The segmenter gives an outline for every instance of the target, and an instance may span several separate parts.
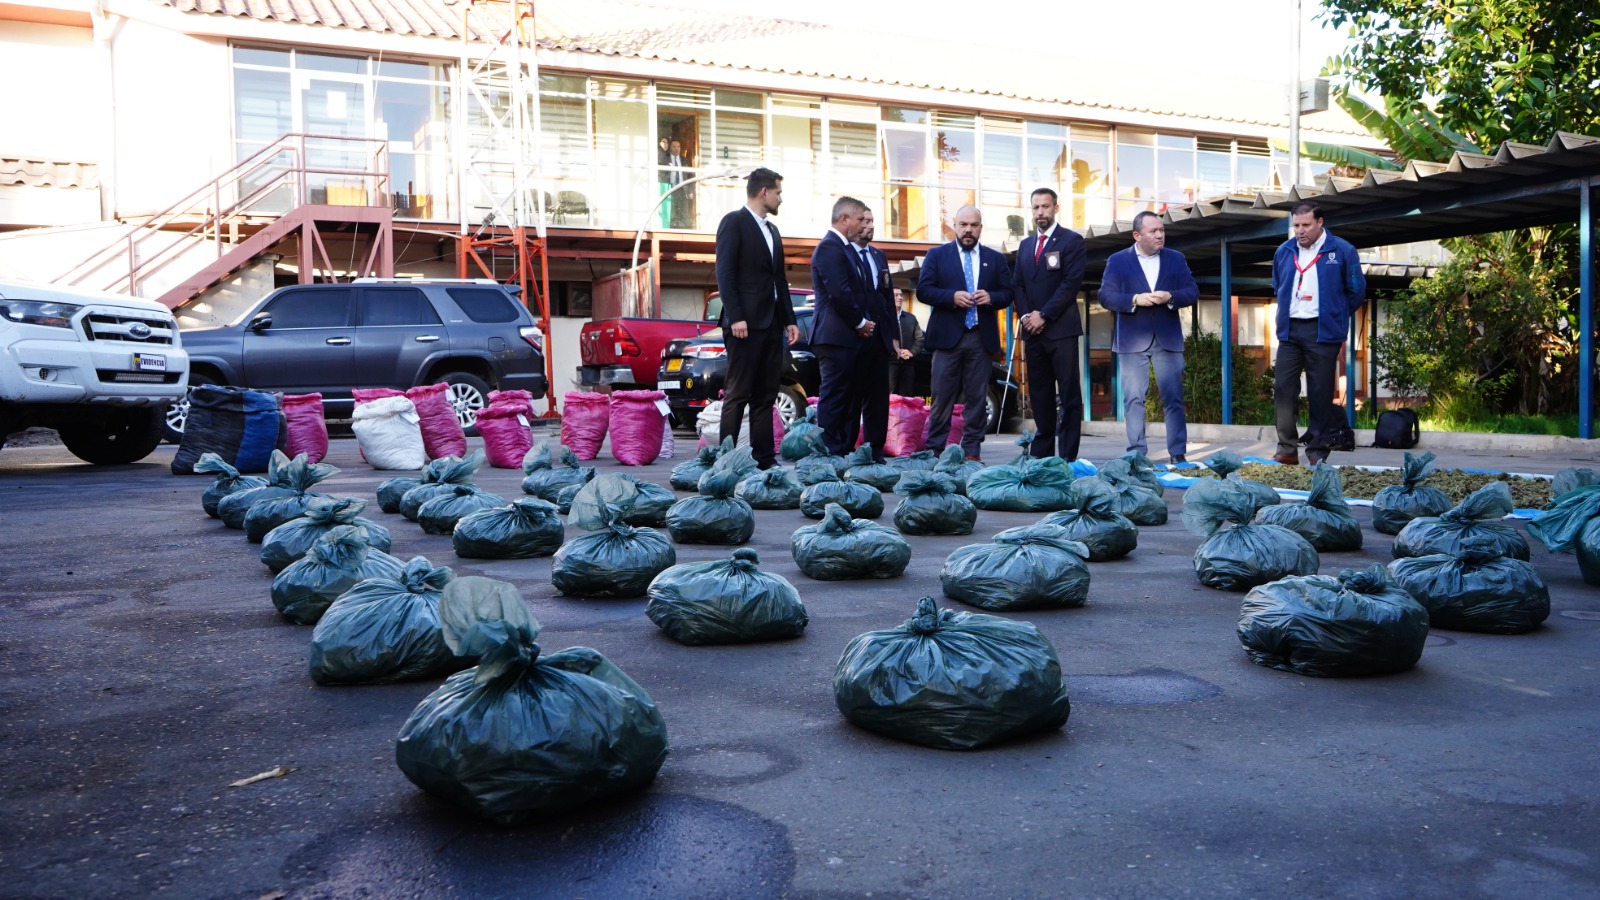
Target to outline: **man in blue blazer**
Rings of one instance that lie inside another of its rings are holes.
[[[1337,361],[1353,315],[1365,301],[1366,283],[1358,254],[1353,245],[1325,230],[1320,207],[1306,200],[1293,207],[1291,225],[1294,236],[1276,250],[1273,261],[1273,282],[1277,303],[1276,334],[1279,341],[1275,361],[1275,411],[1279,445],[1274,459],[1285,464],[1298,464],[1298,411],[1301,372],[1305,374],[1310,419],[1307,435],[1307,464],[1313,466],[1327,458],[1329,452],[1326,434],[1331,418]]]
[[[1031,452],[1036,458],[1056,454],[1069,461],[1078,458],[1083,414],[1079,359],[1079,339],[1083,332],[1077,303],[1086,264],[1086,245],[1081,235],[1057,224],[1058,200],[1055,190],[1039,187],[1029,198],[1037,232],[1024,239],[1017,251],[1012,277],[1014,304],[1024,342],[1029,395],[1037,431]]]
[[[876,278],[870,274],[857,242],[870,219],[870,211],[856,198],[845,196],[834,202],[831,230],[819,241],[811,259],[815,309],[810,343],[817,357],[820,377],[817,421],[822,430],[824,443],[830,453],[842,455],[854,448],[858,433],[863,429],[879,457],[887,430],[887,351],[881,349],[884,314],[879,308],[883,299],[875,289]],[[871,401],[875,390],[885,394],[880,417]],[[873,407],[863,424],[863,412]]]
[[[952,428],[951,413],[958,399],[964,405],[964,424],[961,443],[968,460],[980,460],[986,421],[986,401],[993,357],[1001,351],[996,311],[1011,305],[1010,270],[1002,254],[979,243],[983,220],[978,208],[968,205],[958,210],[955,220],[956,239],[931,250],[924,259],[917,286],[917,298],[931,307],[923,344],[932,351],[932,407],[929,420],[928,446],[942,449]]]
[[[1147,453],[1145,401],[1152,367],[1164,406],[1167,448],[1170,462],[1186,462],[1186,420],[1183,396],[1184,342],[1178,310],[1195,305],[1200,292],[1182,253],[1165,248],[1164,223],[1156,213],[1144,210],[1134,217],[1133,245],[1109,257],[1098,296],[1101,305],[1115,314],[1113,348],[1118,360],[1129,449]]]
[[[765,167],[753,170],[747,181],[747,204],[723,216],[716,234],[715,269],[722,307],[719,325],[723,328],[728,361],[720,426],[721,435],[738,435],[748,407],[751,451],[759,467],[766,470],[777,463],[772,414],[784,365],[785,345],[797,342],[799,335],[785,271],[782,239],[768,217],[777,212],[782,201],[782,177]]]

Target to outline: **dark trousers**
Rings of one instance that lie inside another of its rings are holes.
[[[737,437],[747,409],[750,417],[750,446],[753,457],[763,469],[775,464],[776,456],[772,411],[778,391],[784,362],[785,328],[776,324],[765,329],[749,329],[747,338],[737,339],[729,331],[724,334],[728,360],[720,425],[720,435]]]
[[[979,458],[987,423],[986,406],[988,386],[991,379],[992,359],[976,329],[965,331],[955,348],[933,351],[932,372],[932,404],[929,421],[928,447],[942,451],[952,426],[951,415],[955,402],[964,404],[964,424],[961,442],[965,455]]]
[[[910,360],[896,362],[891,362],[889,370],[889,378],[890,390],[892,394],[903,396],[916,396],[915,368]]]
[[[817,422],[823,433],[823,440],[830,454],[845,455],[855,448],[858,436],[873,447],[874,457],[881,459],[886,438],[889,404],[888,371],[888,352],[876,337],[861,342],[858,346],[814,345],[820,376]]]
[[[1342,344],[1317,343],[1317,319],[1291,319],[1289,334],[1281,336],[1275,357],[1275,412],[1278,437],[1278,453],[1297,456],[1298,430],[1298,410],[1301,372],[1305,374],[1309,412],[1308,449],[1326,450],[1325,429],[1331,415],[1337,363]]]
[[[1079,363],[1079,339],[1075,337],[1052,339],[1033,337],[1026,339],[1025,348],[1028,371],[1028,390],[1037,432],[1031,451],[1033,457],[1044,457],[1054,454],[1068,461],[1078,459],[1081,436],[1083,409]]]

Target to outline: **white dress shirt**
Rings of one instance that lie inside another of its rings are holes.
[[[1297,270],[1293,277],[1290,310],[1290,317],[1296,319],[1316,319],[1319,314],[1319,295],[1320,291],[1317,267],[1326,238],[1325,230],[1315,243],[1309,248],[1301,247],[1297,244]],[[1303,277],[1298,269],[1304,269]]]
[[[768,248],[769,256],[773,255],[775,251],[772,232],[768,225],[766,217],[758,214],[747,205],[745,208],[757,221]]]
[[[1146,255],[1136,245],[1135,250],[1136,256],[1146,278],[1150,292],[1155,291],[1160,272],[1160,251],[1153,255]]]

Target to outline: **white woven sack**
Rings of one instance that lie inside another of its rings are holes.
[[[411,400],[403,395],[377,399],[357,406],[354,412],[352,427],[362,455],[373,468],[384,470],[418,470],[428,462],[419,423],[420,419]]]

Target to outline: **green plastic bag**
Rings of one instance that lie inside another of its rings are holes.
[[[798,461],[794,470],[795,477],[804,487],[825,481],[841,480],[846,466],[844,457],[825,454],[813,454]]]
[[[338,597],[317,623],[312,635],[309,671],[313,680],[320,685],[378,683],[444,676],[471,665],[471,660],[457,657],[443,641],[438,608],[441,592],[455,578],[452,569],[433,566],[425,557],[417,556],[408,561],[396,578],[379,577],[362,580]]]
[[[797,481],[789,470],[778,465],[763,471],[746,474],[735,487],[735,497],[744,501],[756,510],[794,510],[799,508],[803,486]]]
[[[369,548],[366,531],[358,526],[342,525],[331,529],[316,540],[303,558],[291,564],[275,577],[271,589],[271,600],[280,613],[296,624],[314,625],[339,596],[364,579],[377,577],[398,578],[404,569],[400,561],[384,552]]]
[[[944,597],[990,610],[1005,611],[1082,607],[1086,604],[1089,590],[1088,548],[1059,525],[1040,524],[1002,530],[988,543],[963,546],[949,555],[940,576]]]
[[[986,468],[983,462],[976,460],[966,460],[963,448],[958,444],[952,444],[945,448],[934,467],[935,472],[947,475],[954,479],[957,493],[967,495],[968,481],[972,475]]]
[[[1019,454],[1010,461],[1009,466],[1021,466],[1026,463],[1040,459],[1032,456],[1032,447],[1037,438],[1037,433],[1033,431],[1024,431],[1013,443],[1020,448]]]
[[[354,525],[365,529],[370,547],[387,553],[392,547],[392,536],[387,528],[359,515],[365,509],[366,501],[355,498],[316,497],[308,504],[305,515],[282,524],[267,534],[262,543],[261,560],[275,574],[303,557],[318,537],[340,525]]]
[[[911,558],[911,548],[902,536],[892,529],[861,518],[854,518],[839,504],[828,504],[822,522],[798,528],[791,537],[792,556],[803,573],[816,580],[877,579],[895,578],[903,574]]]
[[[1560,495],[1556,503],[1528,526],[1529,532],[1544,543],[1550,552],[1574,553],[1577,557],[1581,576],[1586,584],[1600,586],[1600,485],[1576,487]]]
[[[895,457],[887,457],[885,464],[898,470],[902,475],[914,471],[932,471],[939,461],[938,455],[933,450],[920,450],[905,456]]]
[[[1153,462],[1144,454],[1135,450],[1126,452],[1119,458],[1127,462],[1131,476],[1142,483],[1160,498],[1164,496],[1165,486],[1160,479]]]
[[[1139,534],[1137,526],[1119,511],[1119,495],[1109,484],[1097,478],[1084,478],[1074,482],[1074,502],[1071,508],[1049,514],[1039,522],[1043,525],[1056,525],[1065,529],[1071,540],[1081,542],[1087,549],[1087,559],[1091,562],[1100,562],[1123,558],[1136,548]]]
[[[1205,538],[1194,554],[1195,571],[1201,583],[1220,590],[1242,591],[1290,576],[1310,576],[1318,570],[1320,556],[1307,540],[1294,532],[1276,525],[1250,523],[1256,511],[1254,499],[1235,473],[1224,479],[1199,480],[1186,490],[1183,505],[1183,522],[1190,532]],[[1223,530],[1226,523],[1234,526]]]
[[[645,594],[652,579],[662,571],[676,563],[675,551],[670,541],[654,528],[629,526],[622,523],[638,494],[637,484],[615,475],[608,474],[596,477],[599,503],[575,509],[569,520],[577,527],[594,532],[573,538],[557,551],[552,561],[551,582],[563,595],[593,597],[637,597]]]
[[[546,442],[541,442],[525,456],[522,469],[525,475],[521,488],[524,493],[552,502],[559,502],[560,493],[568,486],[585,484],[596,476],[596,469],[591,466],[582,466],[576,454],[564,445],[559,445],[560,459],[556,464],[552,462],[551,452]]]
[[[418,521],[421,507],[435,497],[452,494],[457,486],[469,486],[474,484],[476,475],[486,460],[482,449],[474,451],[466,457],[446,457],[431,462],[423,468],[425,473],[432,469],[432,478],[403,494],[397,511],[410,521]]]
[[[665,526],[667,512],[677,499],[670,490],[652,482],[645,481],[626,473],[615,473],[615,477],[634,485],[635,491],[622,524],[637,526]],[[581,486],[575,492],[563,512],[583,517],[592,517],[595,506],[599,503],[598,477]],[[575,508],[580,512],[571,513]]]
[[[202,494],[202,505],[207,517],[219,518],[218,506],[222,499],[234,493],[253,488],[267,486],[267,478],[255,475],[244,475],[214,452],[205,452],[192,468],[195,473],[216,473],[213,481]]]
[[[1372,505],[1372,527],[1382,534],[1397,535],[1411,520],[1422,517],[1437,517],[1448,511],[1454,504],[1444,492],[1423,483],[1434,470],[1435,455],[1430,451],[1416,456],[1407,450],[1404,455],[1401,485],[1382,488],[1374,497]]]
[[[460,519],[475,512],[504,507],[507,502],[503,497],[487,492],[473,484],[450,485],[450,491],[437,494],[418,508],[417,519],[424,533],[438,535],[451,535]]]
[[[741,478],[758,470],[758,466],[749,447],[735,447],[726,438],[716,460],[708,470],[702,474],[694,489],[704,494],[704,487],[708,478],[719,477],[730,472]]]
[[[1049,512],[1068,508],[1072,503],[1074,477],[1069,463],[1057,457],[1047,457],[1035,460],[1029,458],[1018,465],[998,466],[984,469],[971,475],[967,484],[967,495],[979,509],[1022,512]]]
[[[872,445],[864,443],[846,456],[845,480],[866,484],[882,492],[893,491],[902,473],[897,469],[884,463],[874,462]]]
[[[1138,526],[1156,526],[1165,525],[1169,519],[1167,504],[1161,495],[1152,492],[1146,483],[1133,477],[1128,460],[1118,458],[1106,462],[1093,477],[1076,481],[1075,486],[1087,480],[1095,480],[1108,486],[1112,489],[1116,498],[1117,510]]]
[[[299,458],[302,466],[292,466],[292,461],[280,451],[274,450],[269,460],[265,485],[239,490],[227,495],[220,500],[217,507],[219,517],[227,527],[241,530],[245,529],[245,520],[253,506],[259,502],[296,497],[305,493],[304,481],[308,474],[303,453]]]
[[[1342,552],[1359,550],[1362,545],[1362,529],[1343,496],[1343,481],[1337,469],[1320,461],[1314,469],[1311,488],[1304,504],[1279,504],[1259,509],[1252,520],[1257,524],[1278,525],[1301,535],[1319,552]]]
[[[331,497],[311,490],[316,484],[339,473],[339,468],[323,463],[312,464],[307,462],[307,454],[301,453],[277,469],[278,484],[292,488],[294,493],[283,496],[265,498],[251,504],[244,517],[243,524],[249,543],[259,543],[275,528],[304,514],[308,504],[314,499]]]
[[[1450,510],[1437,517],[1421,517],[1408,522],[1396,537],[1392,547],[1393,558],[1417,557],[1439,553],[1458,557],[1467,549],[1481,549],[1527,561],[1532,555],[1525,537],[1512,526],[1499,521],[1514,510],[1509,486],[1497,480],[1472,493]]]
[[[423,484],[434,484],[440,480],[441,473],[452,471],[461,463],[461,457],[447,456],[431,460],[420,469],[417,477],[403,476],[389,479],[380,484],[376,493],[380,508],[385,513],[398,514],[404,495],[411,489]]]
[[[931,471],[910,471],[901,476],[894,490],[904,499],[897,505],[893,517],[894,525],[903,533],[913,535],[966,535],[972,532],[977,516],[977,510],[970,500],[956,492],[954,478]]]
[[[521,497],[504,506],[473,512],[458,521],[452,533],[452,543],[457,556],[463,558],[496,559],[522,559],[552,555],[562,546],[565,529],[555,505],[534,497]]]
[[[865,633],[851,640],[836,666],[833,679],[836,706],[854,724],[884,736],[941,749],[970,750],[1035,733],[1056,730],[1067,724],[1071,706],[1054,646],[1033,625],[989,615],[938,609],[932,597],[923,597],[914,616],[897,628]]]
[[[668,752],[666,726],[650,695],[598,652],[581,646],[543,657],[535,640],[540,630],[515,588],[503,582],[467,575],[446,585],[439,606],[445,644],[458,656],[480,658],[477,666],[454,675],[416,707],[400,730],[395,749],[397,767],[420,789],[499,824],[512,825],[533,821],[646,786],[655,778]]]
[[[718,448],[707,446],[699,449],[695,457],[678,464],[672,469],[669,483],[674,490],[697,491],[700,478],[713,466],[718,456]]]
[[[865,484],[840,480],[835,476],[827,476],[819,472],[817,480],[802,490],[799,507],[803,515],[817,520],[824,516],[827,506],[837,504],[853,517],[875,519],[882,515],[885,505],[881,494],[876,488]]]
[[[803,419],[790,426],[783,438],[779,448],[782,458],[792,461],[797,461],[814,453],[825,454],[826,450],[821,427],[816,424],[817,407],[813,405],[807,408]]]
[[[1537,628],[1549,615],[1551,607],[1548,589],[1531,563],[1501,556],[1490,550],[1468,549],[1458,558],[1443,554],[1393,560],[1387,567],[1394,581],[1429,611],[1431,627],[1498,634],[1520,634]]]
[[[699,481],[699,494],[677,501],[667,512],[667,529],[677,543],[726,545],[743,544],[755,533],[755,515],[750,505],[734,496],[734,491],[743,475],[739,469],[731,467],[725,469],[714,466]]]
[[[1284,578],[1249,591],[1243,600],[1237,632],[1244,650],[1257,665],[1310,676],[1333,677],[1387,674],[1411,669],[1420,658],[1429,629],[1429,612],[1402,588],[1392,583],[1382,566],[1376,564],[1364,571],[1343,570],[1337,578],[1316,575]]]
[[[1244,462],[1238,454],[1226,449],[1215,453],[1205,460],[1205,465],[1217,474],[1217,478],[1226,478],[1243,467]],[[1252,496],[1258,511],[1263,508],[1281,503],[1282,499],[1275,489],[1263,482],[1241,478],[1239,483],[1246,492]]]
[[[732,559],[675,565],[659,574],[649,585],[646,615],[672,638],[688,645],[728,644],[787,639],[802,636],[809,619],[797,590],[785,578],[758,570],[759,557],[755,549],[741,548],[734,552]]]
[[[1580,487],[1600,485],[1600,472],[1592,468],[1580,467],[1570,467],[1559,470],[1552,478],[1551,493],[1552,498],[1559,500],[1566,494]]]

